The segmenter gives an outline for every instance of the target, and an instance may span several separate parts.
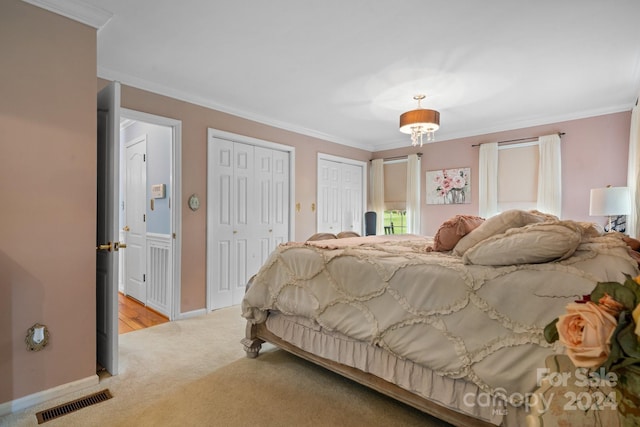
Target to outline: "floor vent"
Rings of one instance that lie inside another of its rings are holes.
[[[108,389],[106,389],[101,391],[64,404],[36,413],[36,416],[39,424],[55,419],[81,409],[107,400],[112,398],[112,396]]]

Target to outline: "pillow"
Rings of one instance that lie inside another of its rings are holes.
[[[343,231],[339,233],[338,233],[336,237],[340,239],[340,238],[359,237],[361,236],[357,233],[352,231]]]
[[[468,215],[457,215],[442,223],[435,235],[433,249],[435,251],[449,251],[453,249],[461,238],[476,228],[484,222],[484,218]]]
[[[598,237],[603,235],[604,231],[603,227],[598,224],[590,222],[577,222],[582,227],[583,231],[583,235],[587,237]]]
[[[463,256],[466,251],[481,241],[494,235],[503,233],[511,228],[515,228],[524,226],[528,224],[542,222],[551,218],[545,214],[541,214],[536,211],[527,211],[515,210],[509,210],[493,216],[487,219],[479,226],[460,240],[453,249],[453,254],[459,256]]]
[[[316,233],[306,240],[309,241],[327,240],[330,239],[337,239],[337,236],[331,233]]]
[[[572,221],[557,221],[530,224],[523,227],[509,229],[505,233],[492,236],[480,242],[465,252],[463,259],[464,264],[471,264],[492,266],[543,263],[561,260],[570,257],[581,243],[583,228],[578,224]]]

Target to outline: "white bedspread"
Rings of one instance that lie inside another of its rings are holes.
[[[636,264],[620,239],[607,236],[584,239],[572,257],[559,262],[491,267],[463,264],[462,258],[439,252],[426,252],[432,239],[418,236],[406,236],[401,239],[378,236],[328,241],[285,244],[276,250],[254,278],[242,304],[243,316],[254,323],[264,322],[270,309],[314,319],[322,327],[383,348],[401,358],[409,359],[447,377],[462,378],[475,384],[484,392],[512,397],[516,393],[532,392],[536,387],[536,368],[543,368],[546,355],[562,351],[546,343],[542,334],[544,326],[564,311],[566,304],[590,292],[597,282],[623,280],[623,273],[638,274]]]

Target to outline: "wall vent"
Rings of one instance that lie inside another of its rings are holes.
[[[36,413],[36,416],[39,424],[55,419],[81,409],[107,400],[113,398],[109,390],[106,389],[101,391],[61,405]]]

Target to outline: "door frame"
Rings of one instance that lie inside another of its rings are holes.
[[[295,234],[295,147],[237,134],[212,128],[208,128],[207,137],[207,161],[209,158],[209,144],[211,144],[213,139],[221,139],[240,143],[283,151],[289,153],[289,222],[288,233],[290,241]],[[209,252],[213,239],[209,234],[208,230],[211,219],[211,215],[207,207],[207,222],[205,259],[206,281],[206,311],[209,312],[213,310],[210,302],[212,291],[212,280],[210,280],[209,270],[211,267],[209,264]],[[207,186],[209,178],[209,165],[207,162]]]
[[[130,109],[120,108],[120,117],[156,125],[166,126],[172,128],[170,186],[170,198],[171,250],[171,273],[172,293],[170,313],[170,320],[176,320],[182,318],[181,307],[181,257],[182,241],[181,236],[182,226],[182,193],[181,185],[182,169],[181,165],[182,145],[181,141],[182,127],[182,121]]]

